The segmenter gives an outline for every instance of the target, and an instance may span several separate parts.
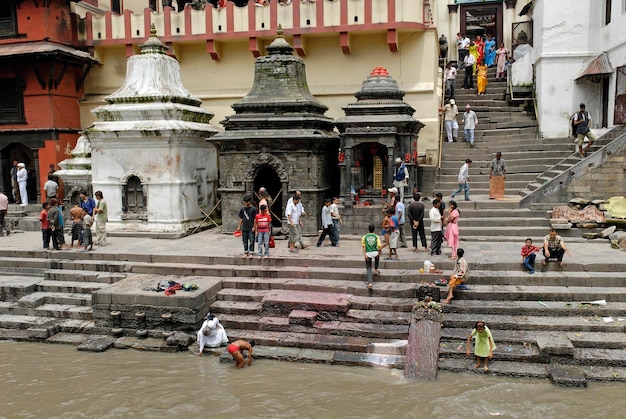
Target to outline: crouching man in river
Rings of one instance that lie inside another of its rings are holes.
[[[247,341],[242,339],[233,342],[228,345],[228,351],[231,355],[235,362],[235,366],[238,368],[244,368],[245,360],[241,351],[248,350],[248,366],[251,366],[252,359],[253,353],[253,348],[255,344],[254,340]]]
[[[229,341],[224,328],[219,322],[218,318],[211,314],[208,314],[207,318],[200,329],[197,334],[197,339],[199,346],[199,351],[198,356],[202,356],[204,347],[216,348]]]

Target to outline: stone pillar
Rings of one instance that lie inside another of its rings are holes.
[[[387,161],[388,177],[387,187],[388,189],[392,187],[393,187],[393,180],[395,168],[395,158],[396,158],[395,154],[396,148],[392,146],[391,145],[388,149],[388,163]]]
[[[346,146],[344,150],[345,156],[345,184],[344,182],[345,190],[345,197],[344,206],[352,206],[351,184],[352,180],[352,175],[351,170],[353,158],[352,154],[353,152],[352,147]]]
[[[404,376],[407,378],[429,380],[433,380],[436,378],[438,366],[438,355],[441,331],[442,314],[441,310],[441,306],[427,297],[424,301],[417,304],[414,308],[410,327],[407,347],[405,357],[405,363]]]
[[[35,175],[36,193],[33,203],[37,203],[41,202],[41,198],[40,175],[40,169],[39,171],[40,163],[38,153],[38,149],[34,149],[33,152],[33,157],[34,161],[33,163],[35,168]],[[46,179],[47,177],[47,171],[46,173]]]

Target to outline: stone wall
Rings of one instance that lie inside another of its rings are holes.
[[[590,171],[583,177],[572,180],[567,189],[570,196],[577,197],[605,199],[614,196],[619,196],[626,195],[626,148],[619,153],[610,157],[598,167]]]

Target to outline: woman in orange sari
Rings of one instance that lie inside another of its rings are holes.
[[[487,74],[488,68],[484,61],[480,61],[477,67],[477,89],[478,95],[484,95],[486,90],[487,83]]]

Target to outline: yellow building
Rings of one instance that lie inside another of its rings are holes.
[[[180,13],[162,5],[161,1],[127,0],[120,2],[105,0],[86,0],[73,5],[78,18],[78,42],[88,48],[103,65],[91,71],[86,80],[84,98],[81,102],[81,120],[84,128],[93,122],[92,109],[105,103],[103,98],[121,86],[125,77],[127,57],[138,53],[138,46],[148,38],[151,24],[155,25],[158,37],[171,48],[171,54],[179,60],[184,86],[203,101],[202,106],[215,113],[213,123],[217,124],[233,112],[230,106],[249,92],[253,82],[255,57],[266,54],[265,48],[274,38],[280,25],[284,30],[286,38],[306,64],[308,86],[312,94],[330,108],[326,115],[334,118],[344,117],[343,107],[354,101],[354,96],[374,67],[383,66],[406,93],[404,100],[416,109],[415,117],[426,125],[420,132],[419,152],[424,155],[427,149],[437,149],[439,134],[438,112],[441,74],[438,65],[439,47],[437,30],[433,24],[429,0],[319,0],[311,4],[296,0],[284,5],[273,1],[266,7],[255,7],[252,0],[248,6],[238,7],[230,0],[219,10],[209,4],[202,10],[197,10],[188,5]],[[121,15],[110,10],[112,5],[121,9]]]

